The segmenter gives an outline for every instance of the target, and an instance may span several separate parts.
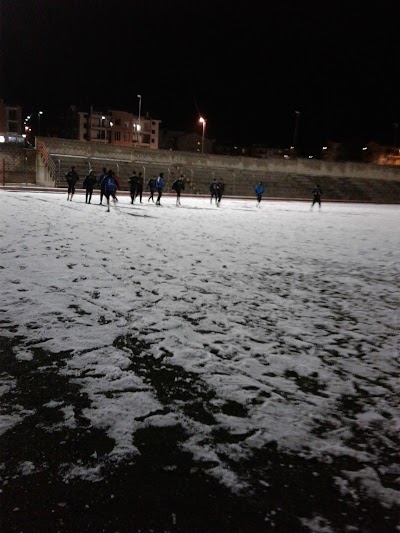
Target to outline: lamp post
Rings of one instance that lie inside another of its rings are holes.
[[[137,94],[137,98],[139,99],[138,118],[137,133],[137,142],[139,145],[139,133],[141,129],[141,102],[142,96],[139,94]]]
[[[111,145],[113,140],[112,137],[112,131],[113,125],[114,125],[112,121],[109,121],[110,129],[110,133],[109,142]]]
[[[103,121],[105,121],[106,117],[103,115],[101,115],[100,120],[100,138],[102,139],[104,133],[104,139],[106,143],[107,141],[107,131],[106,122],[103,123]],[[103,129],[103,125],[104,123],[104,132]]]
[[[202,117],[200,117],[199,120],[200,123],[202,123],[202,153],[204,153],[204,142],[205,132],[206,120]]]
[[[140,126],[141,114],[141,101],[142,97],[139,93],[137,96],[139,100],[139,107],[138,118],[139,124]]]
[[[40,117],[43,113],[43,111],[39,111],[38,114],[38,136],[40,136]]]
[[[296,114],[296,119],[294,132],[293,141],[293,149],[296,150],[297,144],[298,131],[299,127],[299,123],[301,112],[296,110],[295,112]]]

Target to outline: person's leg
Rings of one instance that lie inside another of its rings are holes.
[[[75,192],[75,188],[73,185],[71,188],[71,192],[70,201],[72,201],[73,196]]]
[[[89,192],[89,198],[88,203],[91,203],[92,193],[93,193],[93,189],[90,189]]]

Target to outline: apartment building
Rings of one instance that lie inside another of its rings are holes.
[[[1,98],[0,103],[0,143],[24,143],[25,139],[23,136],[22,123],[22,110],[21,106],[8,106]]]
[[[117,146],[134,146],[154,149],[158,149],[159,145],[159,126],[162,121],[153,119],[147,116],[141,117],[132,114],[128,112],[116,110],[110,110],[105,113],[97,111],[91,110],[88,112],[79,112],[79,140],[93,142],[106,143]]]

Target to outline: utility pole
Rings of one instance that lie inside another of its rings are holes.
[[[393,122],[394,134],[393,139],[393,143],[394,147],[397,147],[398,133],[398,131],[399,123],[395,122],[394,124]]]
[[[300,118],[301,112],[297,110],[294,112],[296,113],[296,117],[294,133],[293,138],[293,149],[296,150],[297,146],[297,142],[299,127]]]

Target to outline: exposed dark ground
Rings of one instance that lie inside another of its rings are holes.
[[[280,453],[273,444],[232,467],[249,481],[249,490],[245,493],[234,494],[204,473],[205,464],[196,463],[190,454],[179,448],[184,435],[182,426],[140,429],[134,437],[141,454],[124,463],[115,463],[106,455],[113,449],[113,442],[102,432],[92,427],[82,413],[89,401],[79,388],[58,372],[70,354],[66,352],[54,356],[30,345],[35,357],[28,361],[16,361],[12,349],[15,344],[24,343],[24,339],[0,337],[0,372],[16,379],[16,386],[3,396],[2,411],[7,412],[7,406],[19,404],[24,411],[29,411],[19,423],[0,437],[1,464],[1,532],[86,531],[122,532],[135,531],[177,531],[220,532],[281,531],[286,532],[311,531],[297,518],[319,516],[320,520],[314,523],[315,531],[333,531],[323,527],[328,524],[336,531],[353,531],[391,533],[399,526],[399,508],[386,509],[365,495],[362,499],[343,498],[334,482],[335,471],[356,466],[349,464],[328,464]],[[153,364],[140,352],[144,347],[131,337],[116,339],[115,346],[123,344],[131,348],[133,369],[156,388],[158,398],[167,406],[169,401],[192,397],[191,412],[201,418],[214,416],[208,400],[210,392],[198,383],[195,376],[185,375],[166,361]],[[64,477],[71,464],[95,469],[100,466],[103,479],[94,481]],[[63,415],[58,406],[52,408],[45,406],[51,401],[72,404],[78,424],[74,429],[62,424]],[[225,409],[239,415],[239,406],[225,405]],[[220,440],[233,437],[227,434],[219,434]],[[347,410],[357,409],[357,405],[346,405]],[[385,450],[393,457],[395,450]]]

